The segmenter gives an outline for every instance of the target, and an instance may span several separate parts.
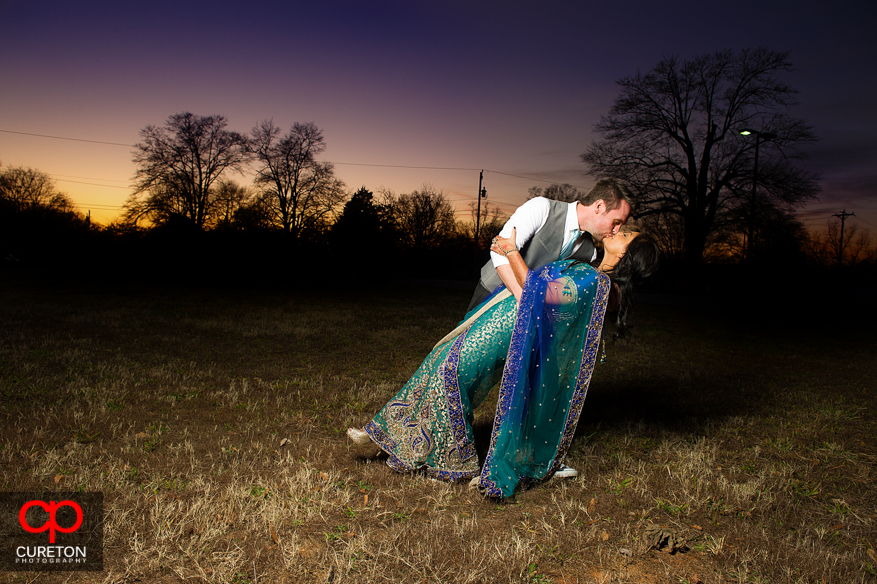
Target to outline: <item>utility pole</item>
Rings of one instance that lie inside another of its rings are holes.
[[[479,175],[479,185],[477,193],[477,202],[473,245],[474,250],[473,257],[473,272],[477,278],[479,266],[478,262],[479,256],[480,215],[481,199],[487,197],[486,189],[482,187],[483,177],[483,168]]]
[[[479,177],[479,185],[477,193],[477,205],[474,240],[476,252],[477,253],[479,241],[480,225],[480,218],[481,198],[486,196],[486,190],[482,188],[483,174],[483,170],[481,170]]]
[[[841,227],[839,243],[838,248],[838,255],[837,264],[841,265],[843,256],[844,246],[844,229],[846,216],[847,217],[855,216],[855,213],[847,213],[845,209],[840,213],[833,214],[834,217],[839,217],[841,220]]]
[[[743,128],[739,133],[744,136],[755,135],[754,161],[752,193],[751,191],[747,239],[747,261],[751,261],[754,248],[755,225],[756,203],[758,176],[759,148],[760,142],[775,139],[778,135],[768,132],[761,132],[747,128]]]

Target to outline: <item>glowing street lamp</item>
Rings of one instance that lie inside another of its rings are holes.
[[[751,260],[753,245],[756,192],[758,179],[758,171],[759,145],[760,141],[777,139],[777,135],[769,132],[762,132],[744,127],[739,133],[744,136],[755,135],[754,168],[753,184],[752,189],[750,205],[750,212],[747,248],[747,259]]]

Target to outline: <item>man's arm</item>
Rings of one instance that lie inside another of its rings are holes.
[[[508,262],[508,264],[497,267],[497,272],[504,281],[507,289],[519,300],[522,292],[522,287],[526,281],[529,270],[515,244],[516,229],[512,227],[512,233],[508,239],[498,235],[494,240],[490,251],[503,256]]]
[[[549,200],[542,197],[537,197],[526,202],[517,209],[502,228],[499,235],[506,238],[514,236],[516,248],[522,249],[532,238],[539,229],[545,224],[550,210]],[[513,270],[509,265],[509,260],[501,254],[491,251],[491,259],[498,275],[506,287],[519,300],[523,288],[517,281]]]

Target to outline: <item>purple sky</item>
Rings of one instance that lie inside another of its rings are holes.
[[[484,168],[488,201],[510,211],[524,200],[529,187],[564,181],[588,189],[593,183],[579,159],[593,139],[592,128],[618,95],[616,79],[651,69],[664,55],[692,56],[722,50],[761,46],[790,52],[796,70],[784,79],[801,93],[793,114],[811,123],[822,140],[808,149],[810,168],[822,174],[823,195],[800,212],[806,223],[820,227],[841,210],[857,213],[853,221],[877,234],[877,49],[872,30],[877,14],[874,1],[809,2],[792,9],[787,1],[741,1],[599,2],[514,2],[441,1],[197,2],[155,0],[139,3],[0,0],[0,164],[32,166],[50,174],[81,208],[103,223],[116,214],[127,196],[134,168],[129,147],[95,142],[134,144],[146,124],[162,125],[172,113],[224,114],[235,131],[248,132],[259,121],[272,118],[281,127],[312,121],[323,129],[328,148],[322,159],[335,162],[337,175],[353,190],[361,186],[407,193],[427,183],[446,192],[461,210],[476,197],[478,170]],[[59,136],[96,142],[51,139],[22,134]],[[245,185],[250,176],[230,176]]]

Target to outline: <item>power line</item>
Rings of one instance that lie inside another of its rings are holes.
[[[497,174],[522,179],[548,183],[552,184],[556,184],[556,181],[552,181],[545,179],[538,179],[538,178],[522,176],[498,171],[485,170],[485,172]],[[581,189],[585,189],[586,187],[575,185],[569,185],[576,188]]]
[[[85,177],[74,175],[60,175],[56,174],[51,176],[55,177],[58,180],[62,180],[62,178],[76,179],[87,180],[99,180],[107,182],[125,183],[129,184],[131,180],[105,179],[93,177]]]
[[[324,161],[331,164],[340,165],[385,168],[392,168],[422,170],[437,170],[473,172],[483,170],[478,168],[460,167],[444,167],[409,165],[403,165],[381,164],[346,162]],[[136,148],[136,145],[104,141],[41,134],[0,129],[0,132],[5,133],[45,138],[100,144],[123,146],[132,148]],[[557,181],[524,176],[498,171],[488,169],[484,169],[485,172],[521,179],[553,184]],[[570,185],[583,190],[585,187],[574,185]],[[95,186],[108,186],[106,185],[92,185]],[[78,182],[76,181],[65,181],[68,182]],[[80,183],[83,184],[93,184],[91,183]]]
[[[130,190],[133,188],[129,186],[125,187],[116,185],[110,185],[94,183],[87,182],[77,181],[66,179],[56,179],[59,182],[65,182],[79,184],[94,186]]]
[[[852,213],[846,213],[844,209],[845,217],[854,217],[858,222],[862,223],[871,227],[877,228],[877,226],[869,222],[864,220],[860,217]],[[840,218],[843,225],[844,219],[839,212],[831,216]]]
[[[474,171],[481,170],[476,168],[452,167],[437,167],[425,166],[403,165],[377,164],[364,163],[344,162],[324,161],[332,164],[371,167],[398,168],[432,170]],[[12,134],[23,135],[35,137],[92,143],[123,146],[135,148],[135,145],[120,143],[67,137],[15,131],[0,129],[0,132]]]
[[[434,170],[470,171],[478,171],[481,169],[474,168],[452,167],[441,167],[419,166],[400,165],[378,164],[343,162],[323,161],[330,164],[372,167],[393,168],[413,169]]]
[[[130,147],[132,148],[137,146],[127,144],[104,141],[65,137],[23,132],[13,131],[0,129],[0,132],[5,133],[23,135],[29,136],[64,140],[82,142]]]
[[[475,172],[482,169],[465,167],[444,167],[363,163],[324,161],[331,164],[338,165],[384,168],[392,168],[422,170],[437,170]],[[61,140],[136,148],[136,145],[105,141],[41,134],[0,129],[0,133],[20,135]],[[492,170],[484,168],[484,172],[520,179],[551,184],[556,184],[556,181]],[[80,181],[61,178],[56,177],[65,175],[51,175],[56,181],[93,186],[130,190],[132,186],[125,186],[111,185]],[[516,208],[517,203],[510,203],[493,199],[492,202],[496,205],[505,205]],[[875,225],[856,217],[862,223],[877,228]],[[579,189],[585,189],[585,187],[578,185],[569,185]],[[451,202],[465,201],[469,199],[459,199]],[[98,180],[112,180],[110,179],[94,179]]]
[[[482,170],[477,168],[461,167],[445,167],[364,163],[323,161],[331,164],[343,166],[355,166],[381,168],[391,168],[421,170],[433,170],[473,172]],[[2,133],[61,140],[136,148],[136,145],[105,141],[41,134],[0,129]],[[548,180],[487,169],[484,172],[525,180],[553,184],[557,182]],[[59,178],[56,174],[53,178],[59,182],[63,182],[93,186],[131,190],[131,186],[117,186]],[[496,206],[505,206],[511,208],[517,207],[517,203],[511,203],[494,199],[490,201]],[[580,189],[586,188],[576,185],[570,185]]]

